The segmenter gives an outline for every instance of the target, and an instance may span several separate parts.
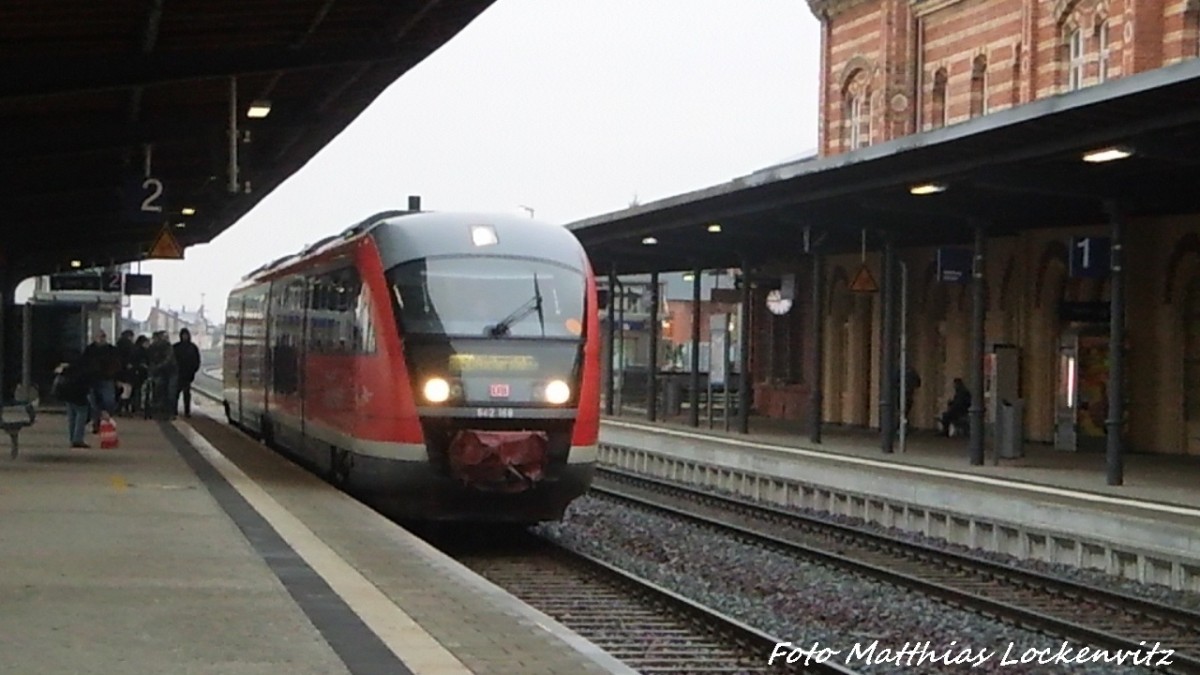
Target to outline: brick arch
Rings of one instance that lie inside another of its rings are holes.
[[[839,85],[839,91],[844,95],[847,88],[851,83],[853,79],[860,71],[864,73],[869,80],[873,77],[874,71],[874,66],[872,62],[864,56],[856,55],[849,60],[842,69],[842,71],[838,79]]]
[[[1041,307],[1043,293],[1051,263],[1058,260],[1064,267],[1068,267],[1069,253],[1066,245],[1060,241],[1055,240],[1047,243],[1043,250],[1038,262],[1035,274],[1035,282],[1034,295],[1035,307]],[[1057,296],[1061,297],[1063,288],[1060,288]]]
[[[1200,261],[1200,237],[1195,233],[1187,233],[1176,242],[1168,261],[1164,283],[1164,304],[1172,305],[1179,288],[1186,284],[1187,279],[1181,278],[1181,270],[1185,269],[1185,263]],[[1197,260],[1189,260],[1190,257]]]
[[[1056,0],[1053,11],[1053,15],[1057,24],[1060,28],[1065,28],[1069,25],[1075,25],[1071,21],[1072,15],[1082,0]]]

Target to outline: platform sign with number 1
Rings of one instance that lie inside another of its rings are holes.
[[[1071,239],[1069,273],[1071,278],[1106,278],[1110,271],[1111,249],[1111,239],[1106,237],[1075,237]]]

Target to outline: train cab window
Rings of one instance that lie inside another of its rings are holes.
[[[579,270],[545,260],[481,256],[449,256],[423,259],[400,264],[386,272],[402,331],[412,334],[491,337],[580,339],[582,331],[585,280]]]

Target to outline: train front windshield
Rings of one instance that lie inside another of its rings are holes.
[[[386,273],[401,324],[406,335],[465,337],[581,339],[584,322],[585,279],[581,272],[544,260],[501,257],[458,256],[425,258],[400,264]]]

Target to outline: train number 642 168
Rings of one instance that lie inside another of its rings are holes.
[[[476,408],[476,417],[483,418],[514,418],[514,408]]]

